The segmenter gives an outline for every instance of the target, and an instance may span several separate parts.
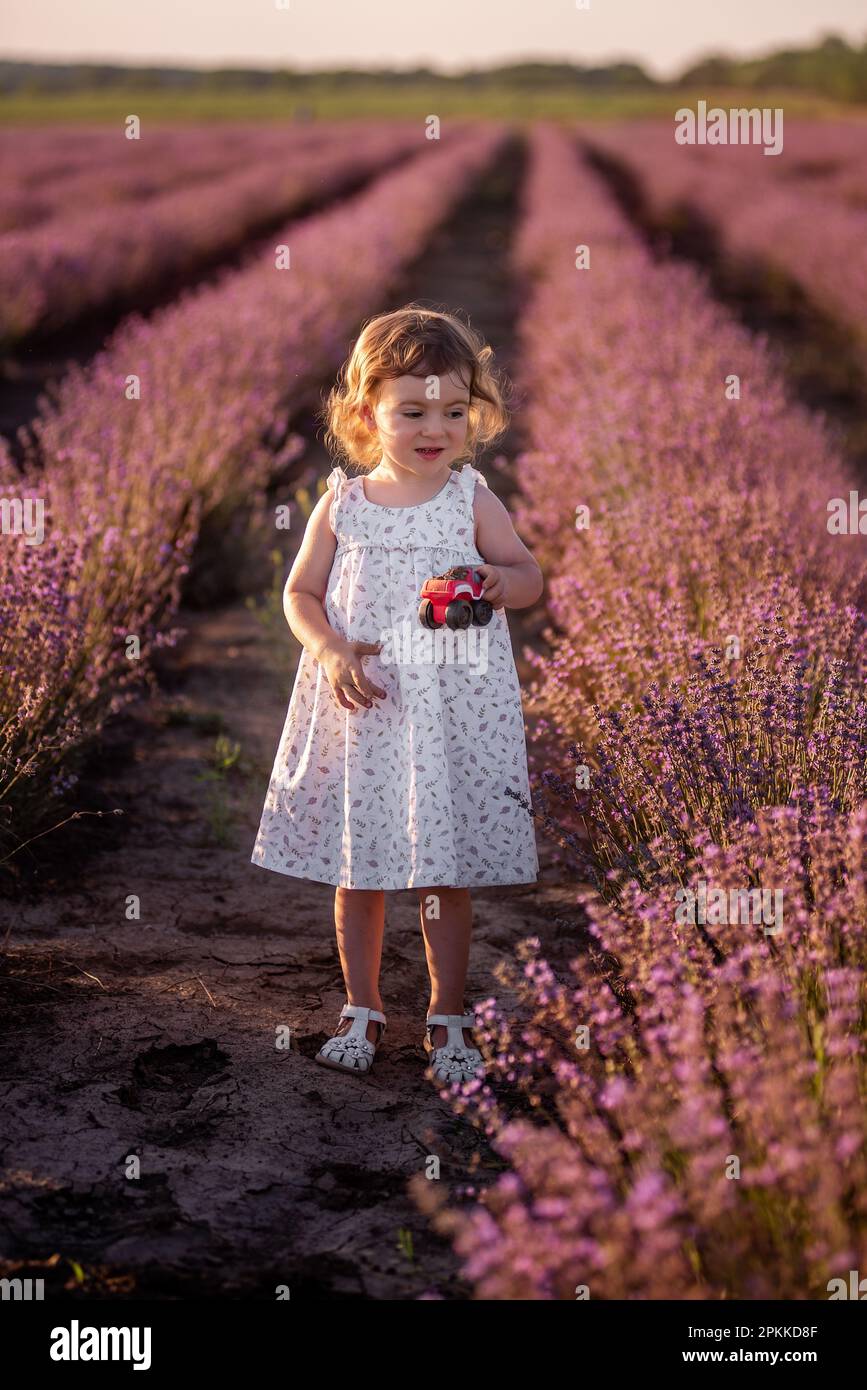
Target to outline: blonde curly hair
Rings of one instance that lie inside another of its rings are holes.
[[[405,375],[446,375],[451,372],[469,383],[468,429],[465,447],[459,459],[474,459],[479,451],[502,435],[509,426],[512,384],[493,363],[493,350],[475,330],[453,313],[426,308],[414,302],[399,309],[374,316],[366,321],[318,416],[326,427],[325,445],[333,456],[368,471],[377,465],[382,453],[376,433],[368,428],[357,411],[364,402],[374,407],[382,382]]]

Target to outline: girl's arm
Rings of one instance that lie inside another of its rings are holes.
[[[474,515],[476,523],[476,547],[485,558],[486,563],[477,567],[485,578],[484,594],[496,610],[505,607],[520,609],[528,607],[535,603],[542,593],[544,581],[540,567],[514,530],[509,512],[492,491],[485,486],[477,486],[474,495]]]
[[[318,501],[308,521],[300,547],[285,584],[283,596],[284,613],[290,628],[296,638],[318,660],[321,653],[330,646],[339,646],[343,640],[328,623],[324,607],[328,580],[333,562],[337,541],[330,525],[329,517],[333,494],[327,491]]]
[[[320,664],[339,704],[346,709],[355,710],[358,704],[370,708],[375,697],[385,698],[387,692],[371,682],[364,671],[362,655],[378,652],[381,645],[345,640],[330,626],[323,606],[337,542],[330,524],[330,510],[334,495],[327,491],[318,501],[308,521],[302,541],[284,588],[283,601],[284,612],[290,628],[296,638]]]

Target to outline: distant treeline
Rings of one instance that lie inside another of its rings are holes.
[[[593,88],[627,87],[652,89],[658,85],[638,64],[618,63],[597,67],[584,67],[570,63],[523,62],[490,69],[470,69],[453,75],[440,73],[425,67],[397,71],[389,68],[295,70],[290,68],[269,70],[222,68],[203,70],[184,68],[119,66],[94,63],[48,64],[0,60],[0,93],[43,92],[73,92],[108,86],[146,90],[197,92],[217,89],[237,91],[295,91],[329,82],[376,86],[411,87],[420,83],[479,88],[509,86],[532,88],[551,86],[578,85]]]
[[[618,62],[594,67],[562,62],[522,62],[446,75],[424,67],[399,71],[386,68],[313,70],[220,68],[205,70],[188,68],[123,66],[97,63],[58,64],[0,60],[0,95],[75,93],[110,88],[169,93],[256,92],[299,93],[331,83],[397,89],[418,85],[456,87],[478,91],[507,88],[540,91],[556,89],[642,91],[728,87],[761,90],[792,88],[842,101],[867,101],[867,40],[858,48],[831,33],[811,48],[780,50],[759,58],[739,59],[713,54],[690,66],[672,81],[658,81],[636,63]]]
[[[693,87],[712,86],[729,86],[760,90],[765,89],[794,88],[843,101],[867,101],[867,40],[859,47],[853,47],[840,37],[829,35],[813,48],[781,50],[760,58],[734,60],[722,55],[708,57],[684,71],[678,80],[680,85]]]

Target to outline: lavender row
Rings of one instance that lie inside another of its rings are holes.
[[[32,227],[58,216],[67,217],[100,207],[134,200],[145,201],[183,183],[203,182],[266,158],[289,158],[307,144],[335,140],[340,126],[319,124],[276,127],[257,125],[150,128],[147,124],[136,138],[127,138],[124,125],[110,132],[101,131],[98,140],[87,130],[70,143],[71,132],[52,126],[32,130],[15,128],[0,135],[0,149],[4,165],[4,180],[0,195],[0,232]]]
[[[847,498],[854,479],[822,422],[788,398],[775,356],[711,300],[704,278],[687,265],[657,265],[591,170],[577,160],[566,137],[549,131],[538,136],[515,257],[531,293],[522,322],[521,356],[531,377],[526,417],[533,446],[521,461],[524,501],[518,504],[518,521],[559,574],[549,588],[551,613],[580,654],[580,669],[566,670],[559,736],[589,735],[595,726],[590,705],[640,699],[650,678],[664,683],[689,671],[692,645],[718,643],[722,634],[750,633],[748,613],[770,576],[784,576],[796,602],[819,609],[828,591],[844,603],[856,602],[866,574],[864,537],[828,534],[828,499]],[[590,269],[576,270],[576,243],[589,245]],[[584,698],[577,707],[571,695],[576,680]],[[553,470],[559,476],[556,491],[547,485]],[[547,672],[549,694],[557,679]]]
[[[308,200],[332,197],[360,176],[372,174],[387,161],[412,151],[417,141],[416,129],[406,123],[395,129],[381,124],[353,133],[352,139],[321,147],[315,142],[299,146],[286,159],[273,153],[205,185],[172,190],[141,205],[106,205],[72,216],[61,215],[40,227],[8,233],[0,238],[0,339],[10,345],[36,330],[55,330],[117,299],[129,300],[168,277],[190,273],[199,265],[233,249],[263,225],[289,214]]]
[[[814,195],[859,208],[867,207],[867,122],[859,119],[812,120],[791,118],[784,112],[780,153],[765,156],[763,144],[746,142],[676,144],[675,123],[671,117],[609,122],[581,122],[576,128],[590,144],[596,138],[613,150],[628,152],[635,165],[652,166],[660,155],[678,151],[684,170],[689,170],[689,183],[721,171],[738,178],[742,198],[759,196],[775,184],[798,195]]]
[[[756,148],[737,150],[715,147],[699,155],[700,147],[676,145],[669,130],[656,126],[642,131],[642,143],[637,143],[637,132],[623,126],[611,129],[582,129],[582,136],[623,160],[637,177],[655,214],[663,215],[684,204],[699,212],[716,229],[724,255],[757,261],[797,282],[811,301],[849,330],[859,361],[867,372],[867,218],[867,195],[853,206],[843,198],[828,196],[823,184],[803,179],[788,180],[781,176],[750,177],[748,172],[761,156]],[[763,158],[764,166],[776,162],[771,158]]]

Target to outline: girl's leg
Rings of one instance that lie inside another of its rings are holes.
[[[347,889],[337,887],[335,894],[335,926],[348,1003],[374,1008],[384,1012],[379,989],[379,981],[385,917],[385,896],[382,890]],[[382,1030],[382,1024],[371,1020],[365,1033],[371,1042],[377,1042]],[[343,1017],[334,1036],[344,1034],[352,1026],[353,1018]]]
[[[428,889],[418,889],[421,922],[431,986],[429,1013],[464,1014],[464,994],[473,921],[470,889],[435,887]],[[434,1025],[431,1036],[434,1047],[444,1045],[448,1036],[444,1025]],[[473,1046],[472,1031],[465,1028],[461,1034],[468,1045]]]

